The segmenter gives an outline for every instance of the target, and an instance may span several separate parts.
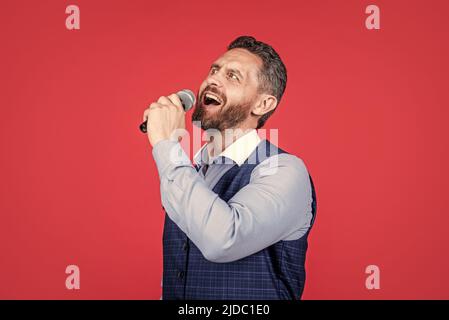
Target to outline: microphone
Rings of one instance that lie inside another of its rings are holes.
[[[177,92],[177,94],[181,101],[183,107],[186,112],[192,108],[195,102],[195,95],[191,90],[187,89],[180,90],[182,91]],[[139,128],[143,133],[147,133],[147,123],[146,121],[141,124]]]

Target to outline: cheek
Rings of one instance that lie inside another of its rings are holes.
[[[252,95],[249,91],[245,90],[229,90],[227,96],[229,105],[230,104],[236,105],[234,104],[242,105],[247,103],[251,100],[252,96]]]
[[[234,102],[242,102],[245,98],[245,90],[241,89],[243,88],[233,87],[228,87],[226,91],[226,94],[228,99],[233,101]]]

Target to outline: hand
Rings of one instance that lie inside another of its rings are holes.
[[[149,108],[145,110],[143,117],[143,121],[147,121],[147,133],[149,141],[152,146],[156,145],[159,141],[171,138],[172,133],[177,129],[185,129],[185,112],[181,102],[177,94],[174,93],[168,96],[162,96],[155,102],[151,103]],[[180,139],[178,136],[178,142]]]

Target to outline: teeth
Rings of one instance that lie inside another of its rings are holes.
[[[205,97],[208,98],[213,99],[220,103],[221,103],[221,100],[215,95],[208,93],[206,93]]]

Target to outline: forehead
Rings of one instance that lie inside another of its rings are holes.
[[[257,76],[258,72],[262,66],[262,62],[261,58],[245,49],[240,48],[236,48],[230,50],[226,52],[214,62],[220,65],[225,67],[238,69],[241,73]]]

